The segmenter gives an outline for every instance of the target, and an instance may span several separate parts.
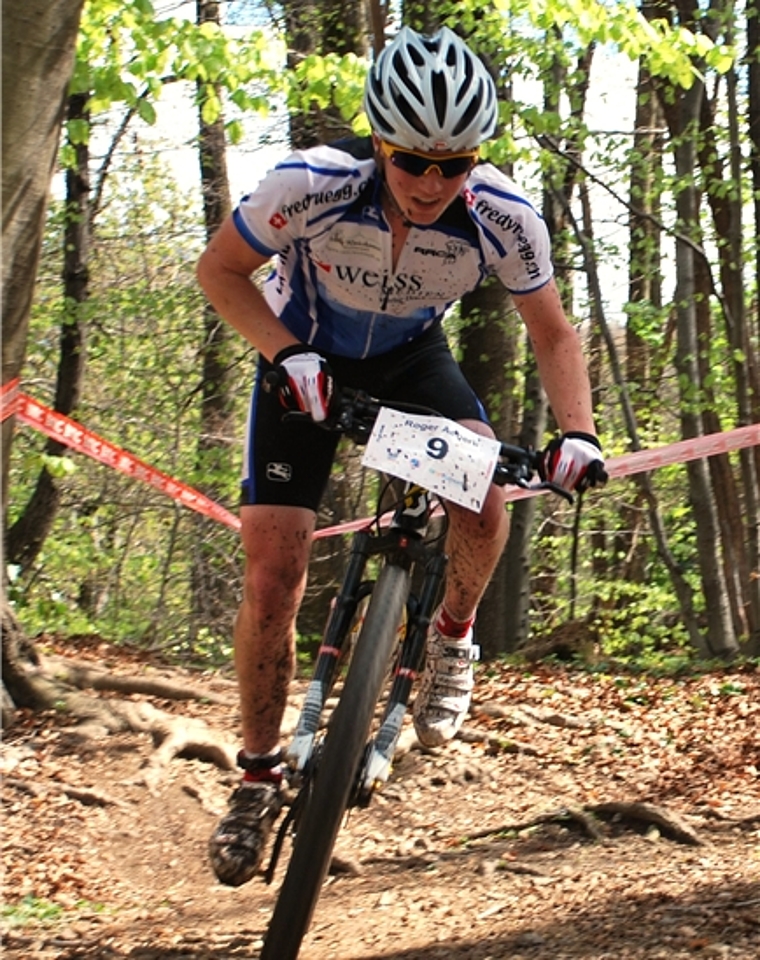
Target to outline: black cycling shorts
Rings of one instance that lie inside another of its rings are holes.
[[[277,395],[261,389],[262,378],[272,367],[262,357],[258,366],[251,402],[246,432],[241,499],[242,505],[285,505],[306,507],[316,511],[329,479],[339,435],[309,421],[283,421],[284,409]],[[363,390],[378,399],[419,405],[432,409],[451,420],[487,420],[483,406],[465,379],[449,348],[441,326],[436,326],[413,341],[381,356],[360,360],[325,354],[337,385]]]

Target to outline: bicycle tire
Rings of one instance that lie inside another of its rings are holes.
[[[310,924],[329,865],[334,845],[358,771],[395,644],[409,589],[410,573],[399,566],[387,563],[381,571],[372,593],[364,622],[345,679],[342,693],[332,716],[325,738],[322,753],[309,796],[300,817],[291,855],[264,941],[259,960],[296,960],[301,944]]]

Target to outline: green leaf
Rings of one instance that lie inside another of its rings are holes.
[[[201,115],[204,123],[210,125],[216,122],[219,118],[221,114],[221,104],[217,95],[213,92],[207,93],[202,105],[201,111]],[[213,88],[205,88],[209,90]]]
[[[50,475],[56,479],[63,479],[75,473],[77,469],[77,467],[73,460],[65,456],[55,456],[47,454],[42,454],[41,459],[42,463]]]
[[[234,145],[240,143],[244,134],[244,129],[242,123],[238,120],[233,120],[228,123],[226,127],[227,136],[230,142]]]
[[[729,71],[737,60],[738,55],[735,48],[724,45],[715,45],[706,53],[705,57],[707,64],[719,74],[724,74]]]
[[[150,125],[154,125],[156,121],[157,117],[155,108],[151,102],[144,98],[140,98],[137,103],[137,111],[141,119]]]
[[[69,144],[74,146],[79,145],[85,145],[89,143],[90,135],[90,125],[88,121],[84,119],[75,119],[66,121],[66,138]]]

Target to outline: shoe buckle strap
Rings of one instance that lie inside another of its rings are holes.
[[[273,754],[265,756],[250,757],[246,756],[245,751],[241,749],[238,753],[236,760],[238,767],[249,773],[254,773],[273,769],[282,763],[283,759],[282,750],[278,750]]]
[[[440,647],[440,656],[446,659],[475,662],[480,660],[480,646],[476,644],[470,644],[466,646],[461,646],[449,645],[452,641],[444,639]]]

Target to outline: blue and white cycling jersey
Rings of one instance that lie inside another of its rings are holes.
[[[247,242],[260,254],[277,256],[277,267],[264,286],[268,303],[295,337],[319,350],[357,359],[382,354],[411,340],[442,319],[447,308],[492,275],[497,275],[511,293],[528,293],[541,287],[552,277],[549,236],[543,221],[513,181],[487,162],[474,166],[461,192],[439,220],[429,227],[412,226],[394,269],[392,259],[392,235],[381,208],[382,185],[372,153],[370,137],[295,152],[269,172],[253,193],[243,199],[234,214],[236,226]]]

